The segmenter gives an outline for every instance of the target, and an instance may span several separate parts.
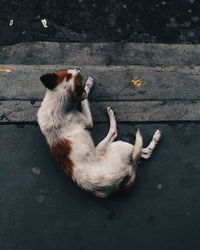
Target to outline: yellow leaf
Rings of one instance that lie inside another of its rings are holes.
[[[0,67],[0,72],[5,72],[10,73],[12,71],[9,69],[1,69]]]
[[[130,82],[133,84],[137,87],[140,87],[145,83],[143,82],[139,79],[134,79]]]

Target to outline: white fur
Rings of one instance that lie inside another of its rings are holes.
[[[131,181],[135,180],[136,172],[137,162],[141,156],[145,158],[149,158],[160,137],[160,131],[157,130],[150,145],[146,148],[142,150],[142,138],[139,132],[137,132],[135,146],[126,142],[119,141],[113,142],[117,135],[116,123],[114,114],[111,108],[109,106],[107,109],[110,121],[110,128],[108,133],[104,140],[102,141],[95,147],[89,131],[85,129],[93,126],[92,118],[87,98],[81,102],[82,108],[82,112],[80,112],[74,107],[70,96],[65,89],[74,88],[73,83],[73,79],[68,82],[65,80],[52,91],[48,89],[38,112],[38,122],[42,132],[45,136],[50,146],[64,139],[72,140],[72,150],[70,157],[74,165],[72,179],[81,187],[92,192],[97,196],[102,197],[106,197],[114,191],[118,190],[125,176],[130,176]],[[88,95],[93,85],[93,80],[91,77],[87,80],[85,89],[87,94]],[[76,75],[77,70],[71,70],[72,75]]]

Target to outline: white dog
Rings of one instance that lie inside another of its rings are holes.
[[[87,129],[93,127],[93,122],[87,98],[95,80],[89,77],[84,88],[82,84],[82,77],[79,69],[72,70],[65,70],[50,74],[45,74],[40,78],[43,84],[47,87],[47,91],[37,115],[40,128],[46,139],[56,160],[61,164],[65,172],[72,177],[75,182],[82,188],[91,192],[97,196],[102,197],[106,197],[114,191],[127,191],[131,189],[135,181],[138,160],[142,157],[146,159],[150,157],[155,147],[161,136],[161,132],[157,130],[154,135],[152,140],[148,147],[142,149],[143,143],[139,130],[136,134],[135,146],[126,142],[120,141],[113,142],[117,135],[116,120],[112,110],[109,106],[107,109],[110,121],[110,128],[106,137],[95,147],[89,131]],[[76,107],[77,102],[81,102],[82,110],[81,113]]]

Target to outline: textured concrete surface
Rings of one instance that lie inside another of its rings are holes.
[[[47,41],[96,41],[100,42],[105,41],[123,41],[146,42],[179,43],[199,43],[200,39],[199,19],[200,3],[198,0],[121,0],[91,0],[79,0],[75,1],[63,0],[31,0],[28,5],[26,0],[15,0],[9,1],[1,0],[0,3],[0,44],[10,44],[23,41],[36,41],[40,40]],[[46,18],[48,22],[48,28],[43,28],[41,20]],[[9,26],[10,20],[13,20],[13,25]]]
[[[130,249],[179,250],[200,250],[199,236],[200,228],[200,220],[199,216],[200,206],[199,194],[200,164],[199,144],[200,138],[200,123],[180,124],[174,123],[168,124],[123,124],[118,125],[119,138],[133,143],[135,130],[140,127],[147,145],[155,129],[160,128],[163,133],[163,137],[151,159],[143,162],[139,168],[137,179],[134,189],[129,196],[124,197],[114,196],[104,200],[97,198],[86,192],[79,189],[63,172],[51,156],[47,145],[37,125],[0,125],[0,184],[1,203],[0,210],[0,249],[7,250],[45,250],[63,250],[68,249],[73,250],[114,250]],[[97,124],[92,131],[96,144],[106,135],[108,124]]]
[[[123,122],[159,122],[163,121],[167,122],[182,121],[200,121],[200,101],[173,101],[170,100],[166,101],[136,101],[100,102],[90,102],[90,106],[94,122],[104,122],[108,121],[108,116],[106,112],[106,107],[112,107],[115,112],[118,121]],[[36,115],[40,106],[41,106],[41,102],[35,101],[0,101],[0,123],[14,123],[27,122],[32,123],[37,121],[37,117]]]
[[[92,43],[82,42],[76,43],[54,42],[27,42],[8,46],[0,46],[1,64],[44,65],[58,64],[67,65],[74,65],[78,64],[79,66],[86,65],[126,65],[157,66],[163,66],[161,67],[170,66],[200,66],[200,53],[198,53],[200,49],[200,45],[198,44],[193,45],[189,44],[162,44],[140,43],[132,43],[128,42],[118,43]]]
[[[200,92],[196,90],[200,89],[200,66],[188,67],[189,66],[182,67],[178,66],[162,67],[128,66],[106,66],[100,65],[96,66],[90,65],[32,65],[4,65],[0,65],[0,70],[5,70],[9,68],[10,72],[6,72],[0,71],[0,86],[1,90],[0,95],[0,100],[42,100],[46,90],[40,80],[40,78],[43,74],[56,72],[65,69],[69,69],[77,67],[81,67],[83,78],[83,85],[89,76],[93,77],[95,81],[94,87],[90,95],[90,100],[103,101],[124,101],[128,100],[132,101],[139,100],[189,100],[200,100]],[[137,87],[132,81],[137,79],[141,81],[141,86]]]
[[[199,121],[200,117],[200,94],[198,90],[200,86],[199,78],[200,74],[200,66],[195,66],[191,67],[187,66],[150,67],[144,66],[116,65],[118,66],[89,65],[81,66],[84,77],[84,83],[90,75],[95,79],[95,85],[89,97],[94,120],[98,122],[107,121],[105,110],[106,106],[111,106],[117,113],[118,120],[122,122],[130,121]],[[73,68],[78,66],[52,65],[6,65],[0,65],[0,86],[1,90],[0,97],[0,122],[32,122],[36,121],[36,113],[39,107],[45,92],[45,88],[39,79],[41,75],[50,72],[50,73],[64,69]],[[139,79],[141,86],[137,87],[132,83],[133,79]]]

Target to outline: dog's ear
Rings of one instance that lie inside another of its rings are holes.
[[[46,88],[50,89],[51,90],[55,88],[57,84],[57,75],[54,73],[48,73],[46,74],[41,76],[40,79]]]

